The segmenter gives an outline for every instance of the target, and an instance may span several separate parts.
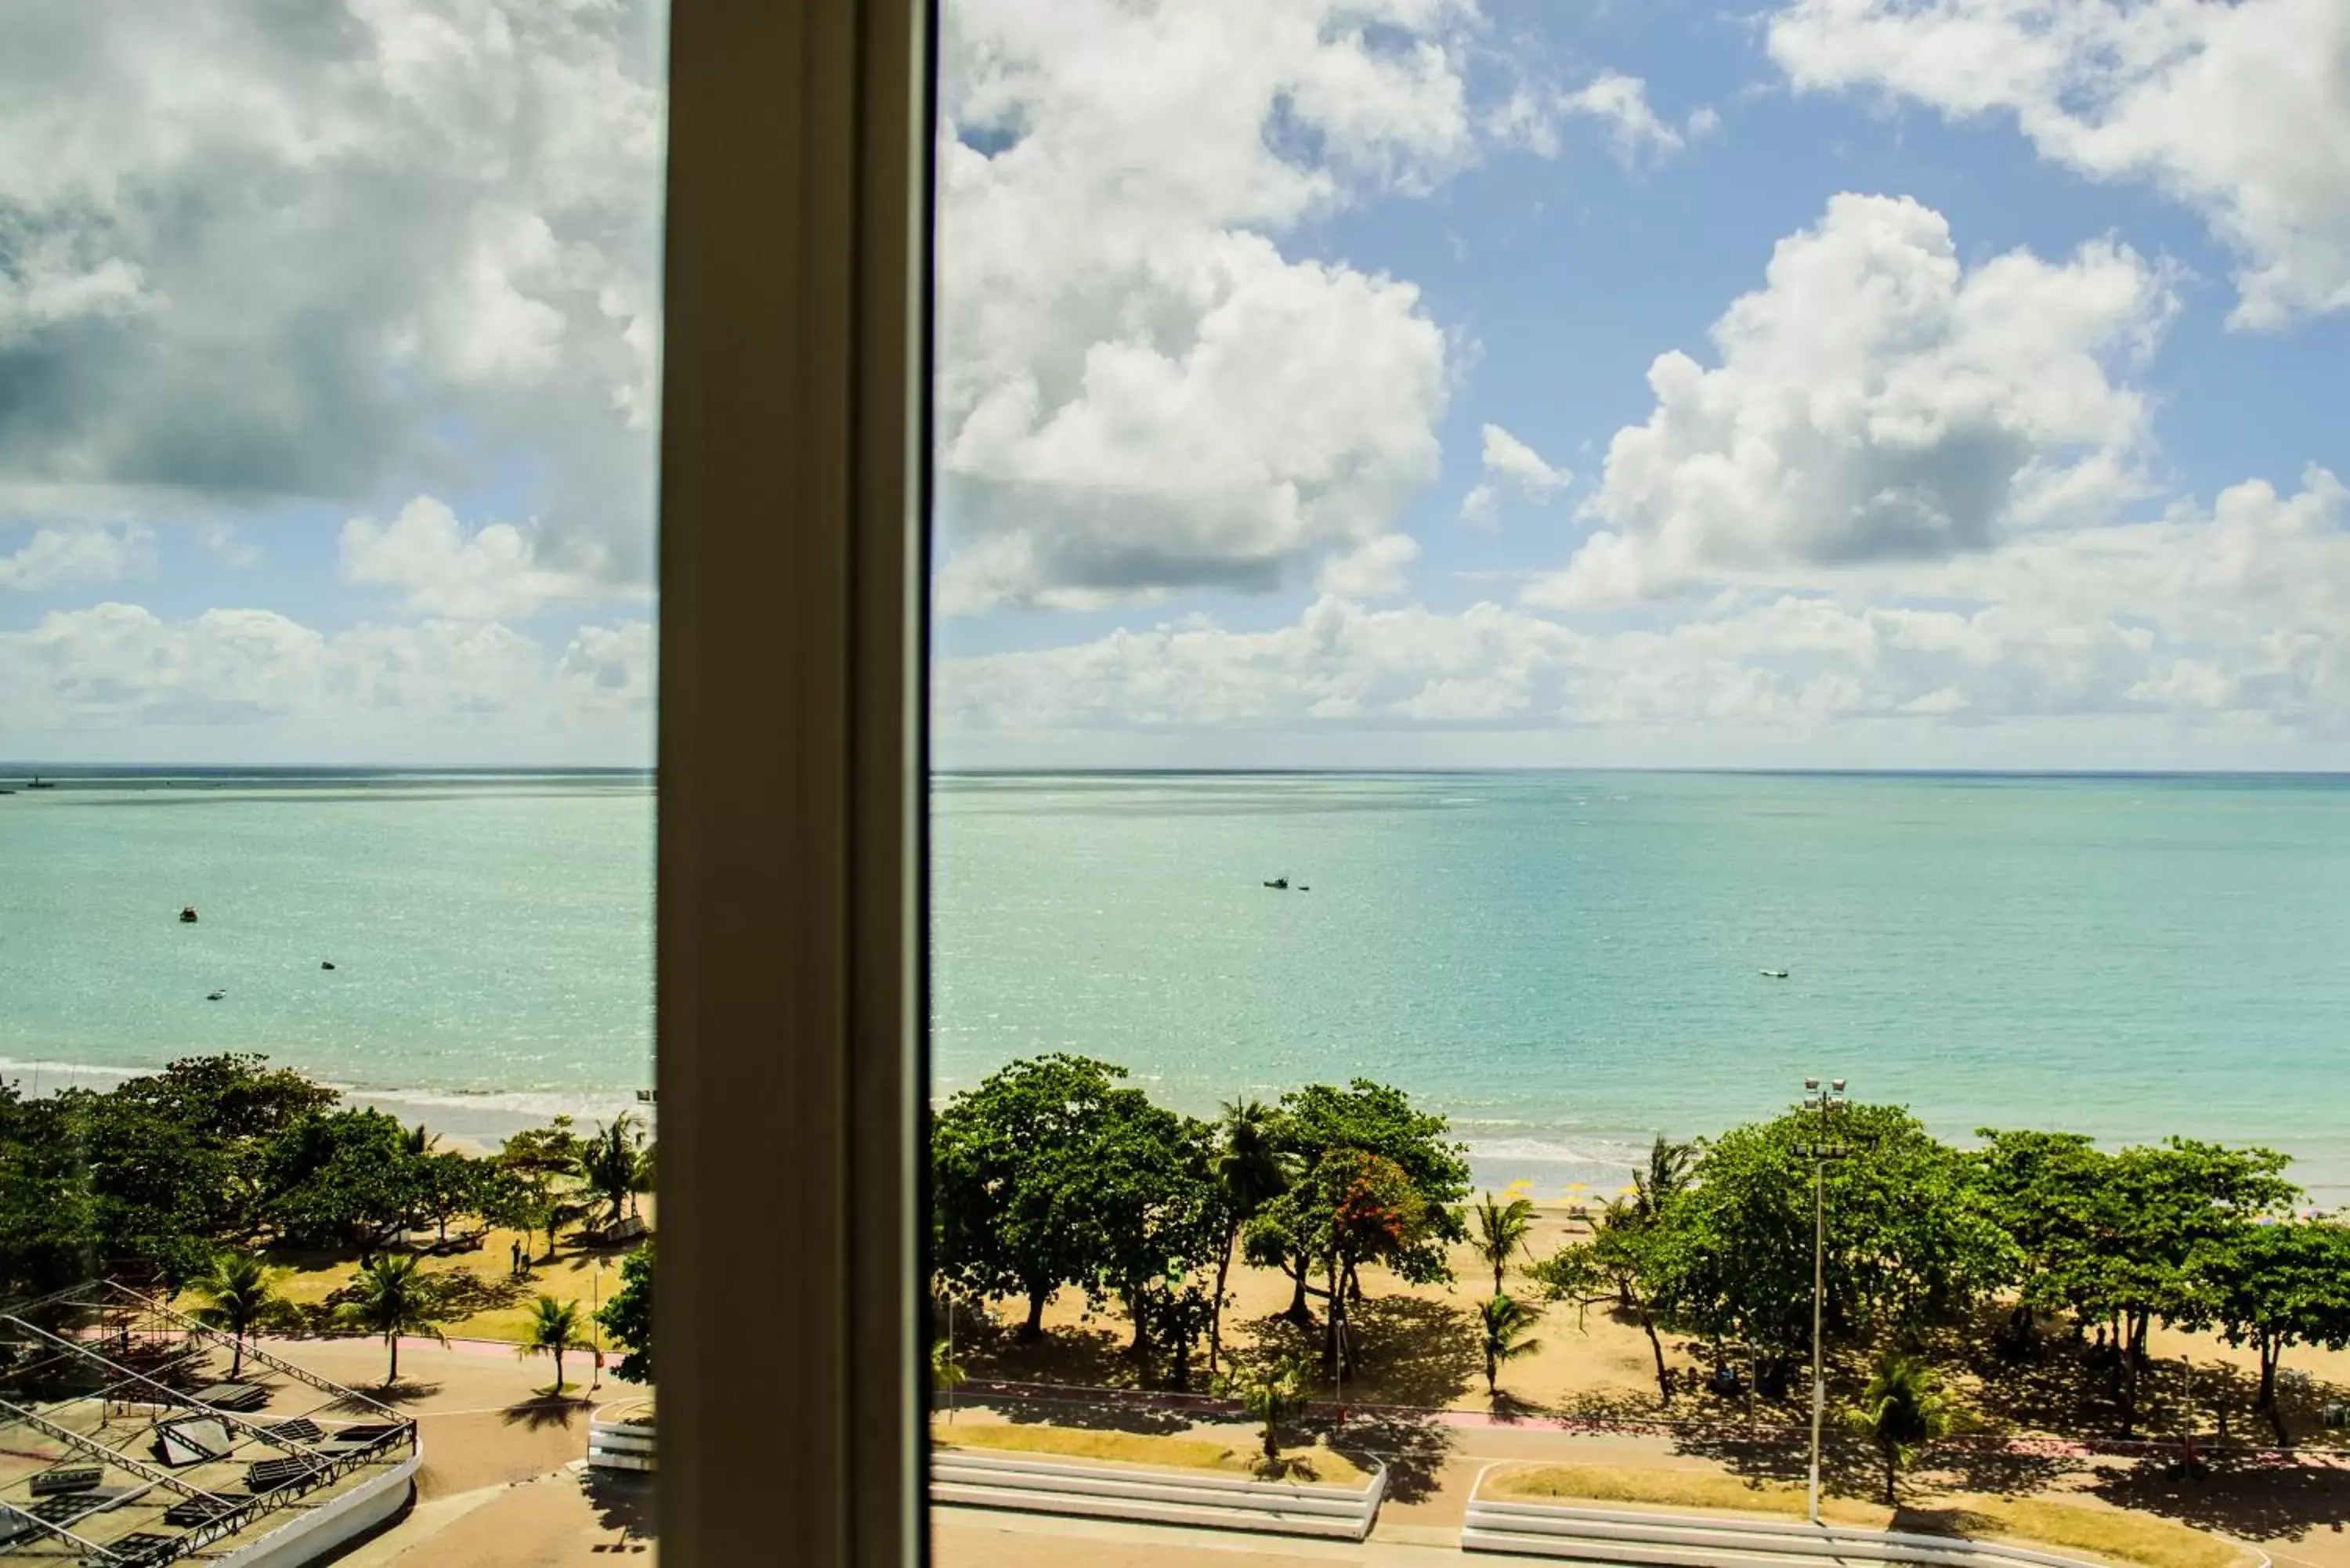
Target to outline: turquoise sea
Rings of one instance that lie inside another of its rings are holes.
[[[1620,1186],[1623,1165],[1655,1129],[1690,1136],[1773,1113],[1799,1096],[1804,1075],[1848,1077],[1854,1096],[1903,1103],[1950,1137],[1991,1125],[2071,1127],[2118,1141],[2179,1134],[2281,1146],[2329,1207],[2350,1196],[2350,778],[1588,774],[969,777],[944,781],[935,805],[934,1077],[948,1091],[1019,1053],[1060,1048],[1121,1062],[1169,1102],[1201,1112],[1229,1097],[1360,1074],[1399,1083],[1444,1108],[1471,1141],[1482,1179]]]
[[[1951,1137],[1988,1124],[2074,1127],[2116,1141],[2179,1134],[2282,1147],[2322,1202],[2350,1202],[2350,778],[1492,774],[996,775],[941,778],[934,799],[933,1069],[942,1095],[1022,1053],[1072,1049],[1124,1064],[1162,1099],[1188,1109],[1357,1073],[1401,1084],[1453,1116],[1485,1180],[1610,1188],[1653,1130],[1692,1135],[1776,1111],[1811,1073],[1848,1077],[1854,1095],[1901,1102]],[[80,774],[55,790],[0,796],[0,1059],[30,1088],[220,1049],[258,1049],[456,1130],[498,1130],[555,1109],[603,1114],[650,1082],[652,789],[643,775]]]

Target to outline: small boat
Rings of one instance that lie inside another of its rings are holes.
[[[1264,881],[1263,885],[1265,888],[1286,890],[1289,887],[1288,879],[1284,877]]]
[[[191,905],[183,907],[179,916],[180,923],[198,923],[199,916],[194,907]]]
[[[1765,969],[1758,970],[1759,974],[1763,977],[1782,980],[1789,978],[1789,971],[1783,969]]]
[[[323,961],[320,966],[321,970],[330,971],[336,970],[336,964],[330,961]]]
[[[1295,889],[1302,892],[1310,890],[1309,885],[1299,884]]]
[[[216,1002],[224,998],[225,994],[225,990],[216,990],[207,994],[206,1001]]]
[[[35,790],[45,790],[56,788],[54,782],[46,780],[36,775],[26,787]]]

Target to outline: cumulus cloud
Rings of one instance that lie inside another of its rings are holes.
[[[1687,140],[1682,130],[1658,116],[1650,106],[1644,78],[1607,70],[1581,88],[1563,96],[1559,103],[1565,112],[1597,119],[1606,127],[1610,148],[1618,161],[1627,168],[1636,167],[1644,157],[1660,158],[1682,150]],[[1703,134],[1718,127],[1718,118],[1709,109],[1700,109],[1691,118],[1691,133]]]
[[[409,609],[423,615],[477,621],[526,618],[546,604],[610,597],[611,588],[595,574],[553,569],[539,563],[537,534],[504,523],[486,524],[468,534],[446,504],[428,495],[411,500],[389,524],[359,517],[346,522],[340,536],[341,569],[347,582],[404,588]]]
[[[1379,609],[1326,595],[1288,628],[1243,633],[1201,617],[1070,647],[945,659],[938,669],[935,713],[948,745],[994,735],[1222,731],[1285,732],[1432,726],[1541,731],[1729,726],[1812,733],[1846,721],[1937,731],[2028,722],[2216,725],[2230,733],[2350,742],[2350,493],[2331,472],[2313,468],[2292,495],[2253,481],[2226,490],[2209,510],[2183,505],[2161,520],[2030,536],[1994,553],[1934,564],[1890,583],[1877,567],[1845,567],[1800,590],[1733,591],[1664,626],[1594,630],[1532,611],[1482,603],[1453,615],[1414,606]]]
[[[1489,527],[1497,521],[1500,489],[1512,486],[1538,505],[1572,483],[1573,472],[1562,467],[1554,467],[1533,448],[1496,423],[1482,425],[1482,479],[1464,497],[1460,512],[1464,521]]]
[[[545,552],[635,582],[650,574],[651,431],[662,99],[657,0],[355,0],[309,6],[110,6],[34,0],[10,8],[8,49],[0,53],[0,474],[68,511],[78,493],[138,500],[158,513],[290,497],[359,496],[420,470],[461,477],[486,452],[522,454],[546,476]]]
[[[152,570],[154,563],[151,534],[141,527],[93,527],[42,528],[35,531],[29,540],[12,553],[0,556],[0,587],[36,593],[75,582],[106,582]]]
[[[1379,597],[1401,592],[1406,585],[1406,570],[1419,553],[1418,543],[1407,535],[1399,533],[1378,535],[1344,555],[1331,556],[1325,562],[1318,579],[1322,593],[1353,598]]]
[[[2097,179],[2145,180],[2197,210],[2240,259],[2236,325],[2269,328],[2303,314],[2350,309],[2350,5],[2327,0],[1785,0],[1771,21],[1769,49],[1799,89],[1871,88],[1913,99],[1954,118],[2009,115],[2043,156]]]
[[[2152,350],[2175,307],[2167,273],[2121,245],[2096,241],[2058,264],[2017,250],[1966,268],[1939,214],[1911,200],[1847,194],[1833,198],[1820,223],[1778,243],[1762,289],[1736,300],[1711,331],[1721,363],[1710,369],[1679,350],[1659,357],[1648,374],[1657,408],[1645,423],[1617,431],[1586,514],[1608,525],[1586,542],[1565,571],[1532,587],[1530,601],[1554,607],[1607,605],[1664,596],[1738,575],[1879,558],[1926,559],[1987,548],[2013,530],[2095,511],[2134,491],[2149,410],[2125,373]]]
[[[1269,589],[1326,553],[1343,555],[1387,534],[1400,501],[1436,470],[1435,424],[1447,399],[1447,341],[1409,282],[1284,252],[1280,238],[1305,219],[1382,192],[1428,191],[1475,154],[1462,41],[1474,7],[1447,0],[1299,0],[1133,5],[1091,0],[1045,7],[1003,0],[968,0],[945,13],[940,185],[941,366],[937,387],[945,556],[938,603],[951,614],[1006,603],[1079,607],[1198,586]]]
[[[532,639],[503,625],[439,619],[401,627],[364,626],[330,636],[269,609],[217,608],[184,620],[168,620],[140,606],[113,602],[47,615],[28,630],[0,633],[0,731],[30,742],[67,735],[84,754],[105,754],[114,736],[127,737],[131,756],[154,734],[202,734],[219,755],[244,760],[290,751],[303,759],[542,755],[554,760],[644,763],[650,755],[652,635],[645,621],[583,626],[556,657]]]

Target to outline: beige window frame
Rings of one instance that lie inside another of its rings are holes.
[[[922,1556],[920,1469],[927,1387],[916,1345],[918,1130],[923,1099],[920,999],[931,21],[924,0],[672,0],[661,455],[657,1079],[661,1110],[659,1551],[671,1564],[901,1564]]]

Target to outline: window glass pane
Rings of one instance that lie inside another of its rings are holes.
[[[2166,6],[1775,0],[1758,8],[1357,0],[1233,5],[943,0],[940,43],[931,909],[933,1529],[949,1564],[1243,1550],[1242,1524],[1472,1547],[1579,1527],[1495,1507],[1551,1500],[2009,1536],[2059,1552],[2317,1552],[2350,1497],[2332,1470],[2249,1471],[2350,1425],[2349,1250],[2344,943],[2350,937],[2348,260],[2344,94],[2316,61],[2350,51],[2350,13],[2275,0]]]
[[[314,1555],[389,1519],[368,1560],[411,1563],[650,1552],[648,1333],[654,1210],[651,973],[654,495],[666,14],[659,0],[342,0],[319,5],[36,4],[12,8],[0,67],[0,1562],[223,1557],[296,1520]]]

